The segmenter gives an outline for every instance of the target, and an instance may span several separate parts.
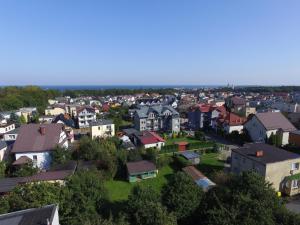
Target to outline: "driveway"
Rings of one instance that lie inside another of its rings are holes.
[[[300,197],[296,197],[298,198],[293,199],[286,204],[286,208],[293,212],[298,213],[300,214]]]

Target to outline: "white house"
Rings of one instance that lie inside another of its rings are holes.
[[[143,146],[145,149],[150,148],[154,148],[161,149],[165,144],[165,140],[157,134],[154,132],[146,131],[142,131],[144,132],[137,132],[133,134],[134,140],[134,144],[137,146]]]
[[[107,137],[111,137],[115,135],[115,126],[111,120],[98,120],[90,123],[90,130],[91,136],[93,139],[98,137],[103,138]]]
[[[57,145],[68,149],[68,144],[67,135],[63,128],[63,124],[42,124],[44,125],[36,124],[29,124],[20,126],[20,130],[11,152],[14,153],[17,162],[20,157],[25,158],[32,160],[33,164],[42,169],[48,169],[51,164],[51,152]]]
[[[15,124],[13,123],[2,123],[4,124],[0,124],[0,135],[2,135],[6,133],[15,129]]]
[[[96,113],[94,108],[89,106],[85,106],[77,108],[77,110],[78,124],[79,128],[84,128],[89,127],[91,122],[96,121]]]
[[[291,123],[284,115],[279,112],[266,112],[262,113],[258,113],[250,118],[244,125],[245,128],[248,132],[253,142],[264,142],[266,138],[270,138],[271,134],[277,135],[275,134],[280,135],[282,141],[281,145],[285,145],[289,143],[289,132],[293,131],[297,130],[296,129]]]
[[[5,158],[7,149],[7,145],[5,141],[1,141],[0,139],[0,161],[1,161]]]

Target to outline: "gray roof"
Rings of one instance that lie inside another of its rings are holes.
[[[55,205],[49,205],[41,208],[33,208],[14,212],[1,215],[0,216],[0,224],[3,225],[43,225],[52,224],[55,212],[57,210],[57,206]]]
[[[168,105],[156,105],[152,106],[142,106],[138,109],[136,111],[137,115],[141,118],[145,118],[149,116],[147,115],[151,112],[157,113],[159,116],[163,116],[163,113],[167,110],[169,110],[172,114],[172,116],[179,116],[179,113],[172,107]]]
[[[5,193],[9,192],[13,189],[19,184],[23,182],[24,182],[24,178],[22,177],[18,177],[14,178],[4,178],[0,179],[0,193]],[[1,218],[0,220],[1,222]]]
[[[258,113],[255,115],[258,120],[262,123],[264,127],[268,130],[282,129],[284,131],[295,131],[296,129],[292,124],[282,113],[278,112],[267,112],[263,113]]]
[[[127,168],[129,175],[143,173],[143,172],[147,172],[156,170],[156,166],[152,162],[145,160],[141,160],[143,161],[130,162],[126,163]]]
[[[98,120],[91,122],[90,121],[90,126],[97,126],[106,125],[113,124],[113,121],[111,120],[101,119],[103,120]]]
[[[5,148],[6,146],[7,148],[7,145],[5,141],[1,141],[0,139],[0,150]]]
[[[298,159],[300,160],[300,155],[278,148],[274,146],[262,143],[253,143],[249,144],[245,144],[242,148],[233,149],[232,151],[258,162],[262,163],[263,164],[274,163],[283,161],[287,160]],[[257,157],[256,154],[257,151],[263,151],[263,156]]]

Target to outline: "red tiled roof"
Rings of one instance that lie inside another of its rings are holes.
[[[95,111],[95,109],[93,107],[89,106],[81,106],[83,107],[79,107],[76,109],[77,113],[79,113],[86,109],[88,112],[92,112],[93,114]]]
[[[225,118],[225,122],[231,126],[242,125],[246,120],[246,118],[241,117],[233,113],[229,112],[226,116]]]
[[[26,125],[22,125],[20,128],[18,136],[16,141],[11,152],[13,153],[32,152],[40,152],[49,151],[53,149],[59,142],[60,134],[62,130],[63,125],[61,124],[42,124],[44,125],[36,124],[28,124]],[[45,134],[43,135],[41,134],[40,129],[42,126],[45,130]]]
[[[142,135],[138,137],[143,145],[155,143],[161,142],[165,142],[166,141],[157,134],[153,132],[148,131],[144,131],[143,133],[142,131]]]

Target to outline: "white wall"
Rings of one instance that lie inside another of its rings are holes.
[[[157,142],[159,143],[148,144],[144,145],[145,150],[146,149],[149,148],[153,148],[162,149],[160,148],[166,144],[163,142]]]
[[[243,125],[233,126],[228,126],[228,125],[224,127],[225,132],[228,134],[232,133],[234,131],[239,131],[237,132],[242,133],[243,127]]]
[[[17,153],[15,154],[16,160],[20,158],[22,156],[26,156],[31,159],[33,160],[33,156],[36,155],[37,157],[36,165],[41,169],[48,169],[50,167],[51,163],[51,156],[50,152],[31,152],[29,153]]]
[[[115,134],[115,125],[113,124],[109,124],[105,125],[97,126],[92,126],[91,129],[91,135],[93,139],[99,137],[103,137],[114,136]],[[111,135],[109,135],[105,132],[111,132]],[[112,129],[108,129],[107,126],[110,126],[111,128]]]
[[[7,147],[0,149],[0,161],[2,161],[6,153]]]

